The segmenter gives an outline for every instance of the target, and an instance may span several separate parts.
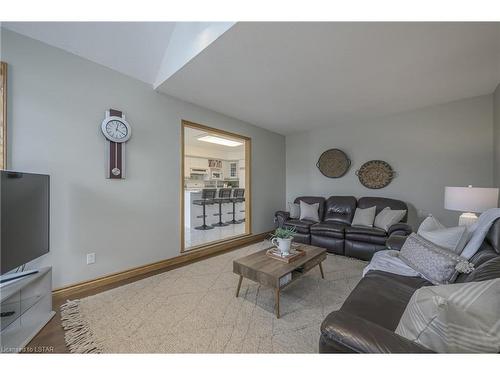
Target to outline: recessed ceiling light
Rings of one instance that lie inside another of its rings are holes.
[[[234,147],[242,145],[244,143],[236,141],[220,137],[211,135],[206,135],[204,136],[198,137],[199,142],[200,141],[212,143],[231,147]]]

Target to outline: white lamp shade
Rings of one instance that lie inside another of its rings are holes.
[[[471,212],[480,213],[485,211],[488,209],[498,207],[498,202],[499,188],[493,188],[463,187],[445,187],[445,209],[464,212]]]

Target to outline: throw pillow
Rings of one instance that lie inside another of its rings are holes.
[[[460,226],[448,228],[441,224],[437,219],[432,216],[428,216],[421,224],[417,232],[417,234],[435,244],[452,251],[457,254],[460,254],[465,246],[469,237],[468,231],[466,226]]]
[[[319,208],[319,203],[309,204],[303,201],[300,201],[300,220],[304,220],[303,219],[319,222],[319,216],[318,212]]]
[[[363,209],[361,208],[356,208],[353,220],[351,225],[356,226],[373,227],[373,223],[375,218],[376,210],[376,206],[371,207]]]
[[[300,205],[295,203],[289,202],[288,203],[289,213],[290,218],[294,219],[298,219],[300,216]]]
[[[473,265],[466,260],[450,250],[440,247],[436,245],[415,233],[412,233],[407,239],[401,248],[399,258],[413,269],[418,272],[427,280],[436,285],[443,284],[447,284],[454,281],[460,272],[465,273],[469,273],[473,271]]]
[[[374,226],[381,229],[385,230],[387,232],[391,226],[400,222],[406,214],[406,210],[393,210],[388,207],[386,207],[376,215],[374,222]]]
[[[500,278],[485,281],[426,287],[418,289],[411,298],[402,316],[395,333],[439,353],[465,353],[469,352],[482,353],[498,353],[500,349]]]

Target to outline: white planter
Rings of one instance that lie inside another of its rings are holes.
[[[280,251],[282,256],[286,256],[290,254],[290,250],[292,241],[292,238],[284,239],[274,237],[271,241]]]

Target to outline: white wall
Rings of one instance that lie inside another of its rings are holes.
[[[8,120],[9,169],[51,174],[51,252],[41,259],[40,263],[54,265],[54,288],[172,257],[178,256],[180,247],[179,202],[180,174],[180,122],[184,119],[252,137],[252,224],[254,233],[260,233],[273,228],[273,212],[282,207],[285,194],[285,137],[257,127],[155,92],[147,85],[106,68],[42,43],[3,29],[2,36],[2,59],[9,64]],[[122,109],[132,126],[133,134],[127,146],[127,180],[121,181],[104,179],[104,140],[99,127],[107,108]],[[89,266],[85,265],[88,252],[96,252],[96,263]]]
[[[500,83],[493,94],[493,106],[494,128],[494,134],[493,138],[494,144],[494,172],[493,170],[494,178],[494,184],[496,187],[500,187]]]
[[[430,212],[448,225],[456,225],[459,213],[444,210],[444,187],[473,185],[488,187],[492,186],[493,150],[492,137],[493,131],[492,96],[488,95],[371,120],[363,123],[333,124],[328,128],[286,136],[286,172],[287,200],[291,200],[300,195],[318,195],[327,197],[331,195],[382,196],[404,200],[411,205],[409,221],[414,225]],[[367,189],[361,185],[355,173],[365,161],[379,159],[387,161],[397,173],[397,177],[385,188],[378,190]],[[323,176],[315,165],[322,152],[330,148],[339,148],[345,151],[353,163],[346,175],[338,179],[330,179]]]

